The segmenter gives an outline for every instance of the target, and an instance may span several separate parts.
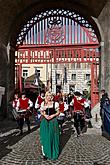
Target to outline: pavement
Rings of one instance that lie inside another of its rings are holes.
[[[0,122],[0,132],[1,130],[0,137],[0,165],[60,165],[110,165],[110,141],[101,135],[101,131],[100,129],[95,127],[91,128],[88,128],[87,132],[82,135],[83,136],[77,137],[76,138],[76,134],[74,131],[73,123],[71,120],[67,120],[64,124],[63,126],[64,132],[61,136],[60,139],[60,154],[58,160],[55,161],[51,160],[45,160],[45,162],[42,158],[40,142],[39,131],[39,125],[35,125],[34,121],[31,125],[31,133],[27,133],[27,127],[25,124],[24,128],[24,132],[22,136],[19,136],[19,131],[16,127],[16,122],[14,121],[9,121],[5,120],[5,121]]]

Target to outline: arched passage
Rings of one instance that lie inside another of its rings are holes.
[[[0,85],[4,86],[5,83],[6,91],[6,97],[5,102],[4,100],[5,103],[7,98],[7,104],[12,97],[12,96],[14,89],[14,58],[16,43],[16,41],[20,32],[23,27],[28,21],[29,20],[37,14],[35,13],[39,14],[44,11],[51,9],[56,9],[58,8],[63,9],[67,9],[71,11],[76,11],[74,12],[78,13],[86,19],[84,20],[88,20],[94,28],[100,44],[101,40],[102,42],[102,38],[100,36],[101,31],[91,16],[95,17],[99,22],[104,33],[104,36],[107,36],[101,44],[101,53],[103,56],[101,56],[101,65],[99,66],[103,67],[99,70],[102,70],[101,76],[101,80],[102,86],[108,90],[109,90],[109,77],[109,71],[105,71],[107,61],[110,61],[107,59],[106,61],[106,54],[109,58],[109,51],[108,44],[109,41],[105,39],[109,36],[106,32],[109,25],[107,20],[109,20],[109,15],[106,20],[105,18],[105,14],[106,16],[109,12],[109,3],[106,3],[106,1],[102,0],[99,5],[99,1],[92,0],[91,5],[88,0],[76,1],[70,1],[72,0],[66,1],[64,0],[60,1],[58,0],[57,3],[54,0],[50,1],[51,0],[43,1],[45,0],[37,1],[25,0],[22,2],[6,1],[2,1],[0,2],[1,6],[0,10],[2,14],[0,17],[1,22],[0,31],[0,40],[5,50],[8,50],[8,60],[2,69],[3,73],[4,73],[5,77],[3,75]],[[107,49],[108,47],[108,51],[105,55],[103,54],[105,53]],[[7,64],[7,70],[5,75],[5,73],[6,66]],[[6,109],[6,103],[4,107],[3,109]],[[104,46],[104,41],[105,43],[106,41],[106,46]],[[105,82],[106,77],[107,78],[107,82]],[[1,63],[0,64],[2,64],[2,60],[0,61]],[[104,7],[105,3],[107,5]],[[105,9],[107,8],[108,10]],[[10,59],[9,57],[10,54]],[[109,70],[109,66],[108,69]]]

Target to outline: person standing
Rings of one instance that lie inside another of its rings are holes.
[[[40,110],[41,110],[42,119],[40,125],[40,142],[41,142],[43,158],[44,160],[48,158],[48,159],[52,159],[54,160],[58,158],[59,154],[59,128],[57,118],[56,118],[59,114],[59,103],[53,101],[53,97],[51,93],[50,92],[46,92],[45,96],[45,100],[46,101],[42,102]]]
[[[103,121],[103,106],[105,102],[106,98],[108,98],[108,94],[106,93],[104,89],[102,89],[101,92],[100,107],[100,116]]]
[[[20,134],[21,136],[23,133],[23,131],[24,119],[28,127],[28,132],[32,131],[30,129],[30,119],[29,119],[31,111],[30,113],[30,109],[33,105],[32,101],[28,98],[26,98],[26,96],[25,92],[22,92],[21,97],[20,99],[19,97],[19,100],[17,104],[19,116],[20,116],[19,119]]]
[[[102,108],[103,110],[103,114],[102,127],[102,133],[106,133],[110,135],[110,99],[108,98],[106,98]]]

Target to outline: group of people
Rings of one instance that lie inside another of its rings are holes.
[[[17,124],[17,126],[20,130],[20,135],[24,134],[23,133],[23,129],[24,121],[25,121],[28,127],[28,132],[29,132],[31,131],[30,126],[30,118],[32,111],[31,113],[31,109],[33,106],[33,102],[28,98],[26,96],[25,92],[22,92],[21,95],[20,99],[17,92],[16,94],[15,92],[14,97],[12,104],[13,109],[12,111],[13,115],[16,120]]]
[[[34,104],[33,104],[31,100],[27,98],[26,97],[25,93],[22,93],[20,98],[18,98],[18,94],[14,94],[13,107],[13,114],[15,117],[20,130],[20,134],[24,133],[23,132],[23,127],[24,121],[26,122],[28,127],[28,131],[30,132],[30,116],[32,112],[36,112],[37,116],[40,121],[40,143],[41,141],[43,159],[53,159],[53,160],[58,158],[59,154],[60,135],[62,131],[62,126],[64,122],[64,120],[67,114],[69,114],[72,116],[70,117],[74,119],[74,126],[76,129],[77,137],[81,135],[86,124],[86,118],[91,118],[88,114],[90,114],[90,102],[89,102],[84,98],[80,92],[76,92],[72,94],[69,94],[67,98],[59,92],[58,91],[57,95],[53,95],[51,92],[47,91],[45,94],[45,92],[41,92],[41,93],[37,98]],[[88,112],[89,109],[89,113]]]

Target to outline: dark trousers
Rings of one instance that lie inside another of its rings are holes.
[[[62,129],[63,127],[62,126],[64,122],[65,118],[66,117],[59,117],[57,120],[59,125],[60,131],[60,132],[64,131]]]
[[[28,131],[30,131],[30,122],[29,117],[25,117],[24,119],[24,117],[20,117],[19,120],[19,127],[21,131],[23,130],[24,120],[25,118],[25,121],[28,127]]]
[[[85,126],[85,122],[84,118],[83,113],[78,112],[74,112],[74,125],[76,129],[77,134],[80,135],[81,132]]]

